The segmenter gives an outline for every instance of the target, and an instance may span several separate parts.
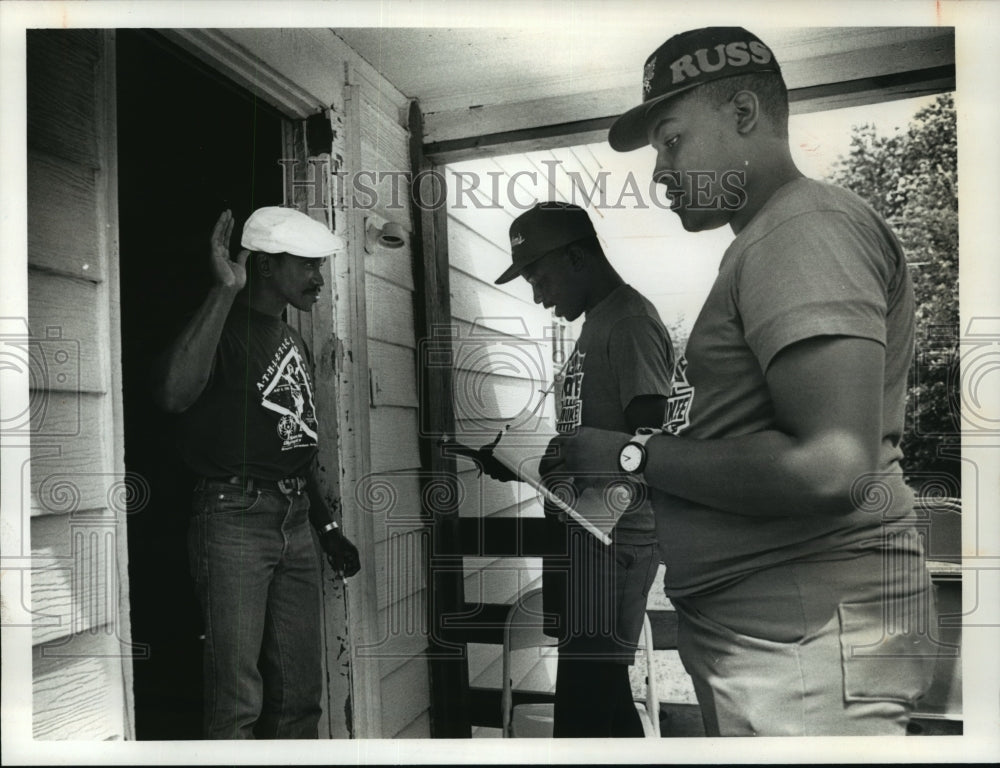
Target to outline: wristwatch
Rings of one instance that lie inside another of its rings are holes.
[[[619,466],[622,471],[630,474],[641,475],[647,462],[646,444],[653,435],[658,434],[661,430],[643,427],[638,429],[633,438],[621,450],[619,456]]]

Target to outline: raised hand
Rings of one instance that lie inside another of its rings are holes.
[[[212,273],[217,284],[235,291],[241,290],[246,285],[247,275],[245,266],[250,252],[244,249],[240,251],[235,260],[230,258],[229,244],[233,226],[233,219],[231,211],[227,209],[220,216],[213,229],[210,240]]]

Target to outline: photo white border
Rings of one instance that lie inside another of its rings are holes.
[[[1000,659],[997,626],[966,629],[963,636],[965,736],[953,737],[856,739],[847,738],[617,740],[576,742],[532,740],[397,740],[294,742],[48,742],[31,740],[31,628],[3,627],[2,756],[4,764],[266,763],[277,764],[466,763],[655,762],[662,763],[943,762],[994,761],[1000,752]],[[597,3],[593,0],[557,0],[539,4],[525,0],[489,3],[438,0],[383,2],[345,1],[254,3],[238,0],[115,2],[18,2],[0,1],[0,161],[0,316],[27,316],[26,161],[24,111],[24,29],[36,27],[164,27],[531,26],[558,25],[563,14],[620,21],[622,14],[635,14],[649,25],[669,7],[663,0]],[[1000,317],[997,288],[1000,284],[1000,215],[995,209],[998,201],[1000,86],[997,63],[1000,4],[967,0],[813,3],[760,0],[751,4],[712,0],[702,3],[671,3],[663,33],[710,24],[809,26],[955,26],[959,149],[962,331],[972,317]],[[997,622],[999,569],[997,497],[999,454],[995,445],[977,441],[965,457],[977,461],[979,481],[979,544],[993,549],[980,551],[978,581],[965,580],[965,611],[975,608]],[[19,489],[10,487],[20,471],[4,453],[2,526],[4,549],[16,536],[22,513]],[[11,412],[27,402],[27,386],[10,386],[7,378],[1,401]],[[13,579],[2,579],[4,606],[15,605],[21,599]],[[995,374],[985,403],[999,403]]]

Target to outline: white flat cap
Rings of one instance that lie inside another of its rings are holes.
[[[244,225],[241,243],[242,247],[252,251],[271,253],[286,253],[307,258],[322,258],[330,256],[336,251],[345,248],[344,239],[331,232],[321,223],[294,209],[283,207],[263,207],[253,212]]]

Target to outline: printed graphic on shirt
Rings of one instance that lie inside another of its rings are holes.
[[[663,431],[674,436],[678,435],[689,426],[689,415],[695,392],[694,387],[690,385],[686,377],[687,359],[682,355],[677,363],[672,382],[671,393],[667,400],[666,419],[662,427]]]
[[[573,433],[581,425],[582,413],[582,403],[581,396],[583,376],[583,363],[587,353],[580,353],[575,347],[573,352],[556,381],[556,389],[560,394],[560,403],[559,412],[556,424],[556,431],[561,434]]]
[[[317,445],[317,423],[309,376],[300,351],[290,338],[286,337],[278,348],[272,361],[257,384],[262,399],[261,403],[263,407],[281,414],[277,427],[278,434],[282,441],[281,451]]]

